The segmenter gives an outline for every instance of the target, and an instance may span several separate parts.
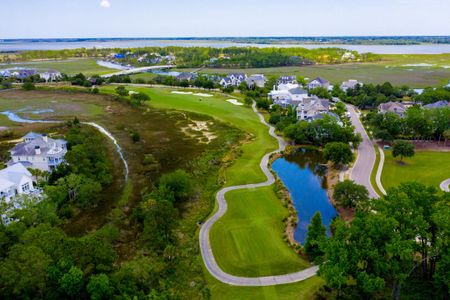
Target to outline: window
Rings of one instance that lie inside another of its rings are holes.
[[[24,192],[28,192],[30,190],[30,186],[29,183],[26,183],[22,185],[22,191]]]

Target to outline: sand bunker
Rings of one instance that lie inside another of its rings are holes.
[[[205,97],[211,97],[214,96],[210,94],[198,93],[193,94],[196,96]]]
[[[241,106],[244,104],[240,102],[235,99],[229,99],[227,100],[226,101],[234,105]]]
[[[174,94],[189,95],[193,94],[191,93],[193,92],[189,92],[177,91],[173,91],[170,93]]]

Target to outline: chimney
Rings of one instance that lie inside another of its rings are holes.
[[[40,155],[41,153],[40,146],[36,145],[35,148],[35,153],[36,155]]]
[[[48,136],[45,134],[43,134],[43,138],[44,142],[46,142],[47,144],[48,140]]]

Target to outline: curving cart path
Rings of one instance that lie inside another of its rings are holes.
[[[217,280],[230,285],[241,286],[267,286],[292,283],[304,280],[316,275],[319,266],[316,266],[293,273],[284,275],[257,277],[241,277],[232,275],[225,272],[219,267],[214,257],[210,242],[209,236],[210,230],[216,221],[220,219],[227,211],[227,203],[225,198],[225,194],[230,191],[244,189],[257,188],[271,185],[276,181],[268,166],[270,155],[283,151],[286,145],[285,141],[280,137],[275,134],[275,128],[265,122],[263,115],[257,111],[255,102],[253,102],[252,109],[259,116],[261,123],[269,127],[269,134],[278,140],[279,145],[278,149],[265,155],[262,159],[260,165],[261,169],[267,177],[267,181],[260,183],[226,187],[220,190],[216,195],[216,200],[219,206],[218,210],[204,223],[200,229],[199,239],[202,258],[207,269]]]
[[[445,180],[440,184],[440,189],[445,192],[450,192],[450,178]]]

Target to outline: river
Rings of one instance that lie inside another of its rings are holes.
[[[310,49],[328,47],[337,47],[357,51],[361,53],[370,52],[380,54],[435,54],[450,53],[450,44],[431,44],[409,45],[358,45],[336,44],[269,44],[247,43],[240,43],[228,41],[212,40],[178,40],[136,39],[128,40],[107,39],[103,40],[67,41],[64,40],[56,41],[29,41],[25,40],[15,41],[0,41],[0,52],[35,50],[57,50],[83,48],[127,48],[150,47],[164,47],[169,46],[192,47],[212,47],[216,48],[235,47],[256,47],[260,48],[275,47],[281,48],[292,47],[302,47]]]
[[[299,222],[294,233],[295,240],[302,244],[304,244],[310,220],[317,211],[321,213],[323,222],[330,234],[329,226],[332,220],[337,214],[335,209],[328,199],[326,183],[326,167],[322,164],[325,162],[320,151],[309,149],[300,148],[297,152],[278,159],[273,162],[272,168],[277,174],[290,193],[298,216]]]

